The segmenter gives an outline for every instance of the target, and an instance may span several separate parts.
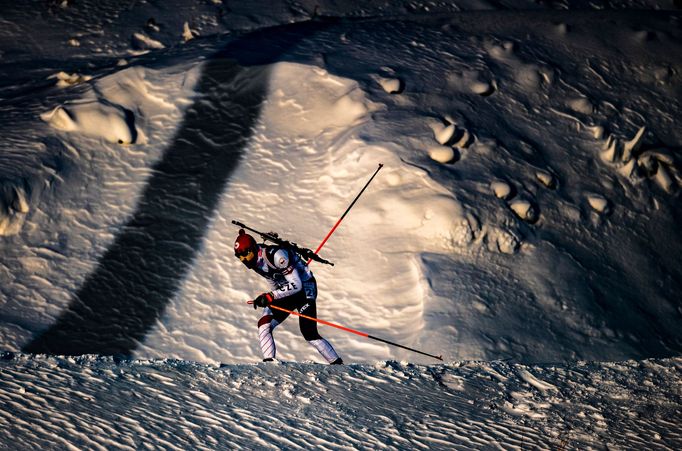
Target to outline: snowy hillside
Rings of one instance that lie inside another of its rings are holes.
[[[258,434],[257,446],[304,447],[306,436],[274,434],[272,430],[294,426],[289,414],[312,426],[319,402],[321,419],[314,444],[322,448],[429,447],[523,447],[526,440],[542,448],[626,447],[679,447],[679,358],[682,347],[681,187],[682,15],[677,1],[443,2],[324,1],[228,2],[217,0],[142,2],[33,0],[0,8],[0,349],[9,352],[0,372],[3,423],[14,429],[1,443],[93,448],[155,443],[160,447],[221,447],[214,440],[245,446]],[[268,287],[234,257],[235,219],[315,249],[380,163],[384,166],[320,254],[335,265],[311,264],[319,286],[318,317],[445,358],[446,365],[420,354],[322,325],[320,329],[350,366],[328,369],[291,318],[277,328],[278,358],[289,363],[261,365],[256,325],[260,314],[246,303]],[[214,434],[197,422],[167,424],[182,400],[195,393],[196,414],[220,432]],[[129,395],[141,398],[133,416],[111,406]],[[260,410],[274,404],[280,410],[277,427],[260,424],[272,415]],[[107,426],[120,411],[130,428]],[[378,394],[387,407],[367,405]],[[430,388],[414,405],[404,402]],[[334,436],[339,415],[346,422]]]

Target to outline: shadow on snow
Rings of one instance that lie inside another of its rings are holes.
[[[279,60],[301,40],[327,26],[321,22],[306,22],[301,24],[276,27],[243,36],[230,43],[207,62],[197,86],[198,95],[194,103],[187,111],[182,125],[159,163],[152,168],[152,175],[131,218],[99,261],[98,266],[88,277],[70,304],[53,325],[23,348],[25,352],[67,355],[95,354],[108,355],[129,355],[161,316],[191,267],[227,182],[242,158],[268,90],[269,64]]]

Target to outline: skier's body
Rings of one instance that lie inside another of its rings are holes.
[[[234,246],[235,254],[247,267],[265,278],[271,286],[271,291],[260,295],[254,301],[254,308],[263,306],[263,312],[258,322],[259,341],[264,361],[274,360],[276,353],[276,347],[272,333],[273,329],[287,318],[289,314],[280,310],[270,308],[269,305],[275,305],[291,311],[296,310],[309,317],[316,318],[317,283],[307,265],[295,251],[284,247],[259,245],[252,236],[240,230]],[[303,336],[331,365],[344,363],[329,342],[318,334],[316,321],[300,317],[299,326]]]

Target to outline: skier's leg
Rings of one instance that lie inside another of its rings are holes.
[[[341,358],[336,352],[331,344],[325,339],[319,335],[316,322],[312,320],[300,317],[299,322],[299,326],[302,334],[307,341],[331,364],[339,364],[343,363]],[[316,304],[314,300],[308,300],[308,302],[299,309],[300,313],[317,319],[316,310]]]
[[[288,314],[278,311],[273,314],[272,309],[265,307],[263,311],[262,315],[258,322],[258,329],[259,341],[264,361],[274,360],[276,353],[276,346],[272,332],[276,326],[286,319]]]
[[[343,361],[340,357],[336,352],[330,343],[324,338],[321,338],[316,340],[310,340],[309,343],[326,359],[329,364],[343,364]]]

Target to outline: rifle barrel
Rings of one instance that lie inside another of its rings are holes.
[[[295,243],[279,238],[279,236],[275,234],[262,232],[247,226],[240,221],[232,220],[232,224],[261,236],[264,240],[268,240],[281,246],[288,247],[292,249],[303,257],[308,259],[312,259],[321,263],[333,266],[335,265],[333,263],[321,257],[311,250],[306,248],[301,248]]]

